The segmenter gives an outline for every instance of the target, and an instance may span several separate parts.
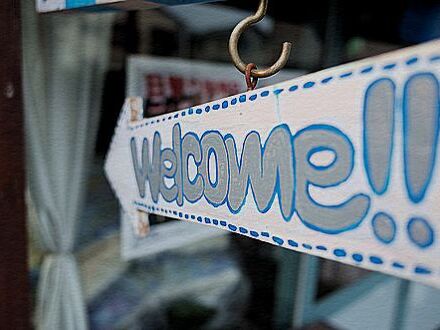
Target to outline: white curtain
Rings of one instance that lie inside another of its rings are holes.
[[[23,79],[24,83],[28,181],[31,195],[37,214],[37,225],[46,252],[41,269],[37,296],[36,317],[36,325],[38,329],[61,329],[65,330],[88,329],[88,324],[76,261],[73,253],[76,231],[76,227],[83,203],[86,185],[86,171],[95,142],[96,128],[99,114],[102,86],[110,45],[110,29],[113,16],[108,14],[55,14],[38,16],[35,12],[34,1],[22,0],[23,36]]]

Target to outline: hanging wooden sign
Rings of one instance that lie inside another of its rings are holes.
[[[141,55],[129,56],[127,64],[127,95],[139,95],[144,99],[143,118],[171,112],[196,104],[204,103],[236,94],[246,88],[246,84],[241,73],[229,64],[213,62],[165,57],[158,57]],[[124,214],[121,218],[122,236],[121,245],[122,257],[127,260],[143,257],[166,250],[178,249],[184,246],[195,245],[203,241],[210,240],[214,244],[223,238],[228,232],[212,227],[204,226],[183,222],[162,223],[164,216],[153,218],[148,216],[132,218]],[[284,70],[274,78],[261,81],[265,84],[274,83],[300,76],[303,72],[296,70]],[[150,229],[150,219],[152,224]],[[177,240],[175,235],[179,235]]]
[[[96,11],[97,9],[110,10],[125,10],[148,9],[162,5],[169,5],[167,6],[210,2],[207,0],[150,0],[146,1],[132,0],[37,0],[37,8],[38,12],[48,12],[66,10],[86,9]]]
[[[133,217],[144,211],[224,229],[280,246],[361,267],[416,280],[440,287],[440,176],[438,155],[440,108],[439,84],[440,66],[440,40],[308,75],[289,81],[176,112],[146,119],[142,118],[142,98],[127,98],[104,166],[109,180],[124,210]]]

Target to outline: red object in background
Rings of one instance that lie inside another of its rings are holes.
[[[153,116],[162,114],[167,111],[167,97],[165,93],[164,84],[163,80],[161,75],[157,74],[149,74],[146,78],[146,89],[145,93],[149,102],[148,106],[148,110],[149,114]]]
[[[145,83],[144,98],[146,98],[147,110],[146,116],[154,116],[198,105],[239,93],[239,86],[237,82],[233,81],[223,81],[192,78],[187,78],[177,75],[164,75],[157,73],[150,73],[145,76]]]

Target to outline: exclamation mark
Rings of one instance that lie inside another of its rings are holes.
[[[409,78],[405,85],[403,99],[403,118],[404,152],[405,180],[407,189],[410,199],[415,203],[422,201],[425,195],[427,189],[431,181],[436,158],[436,153],[438,142],[440,111],[439,86],[437,79],[432,73],[419,73]]]
[[[375,81],[369,86],[365,94],[363,119],[364,129],[364,163],[367,175],[370,185],[375,193],[379,195],[383,194],[387,189],[389,182],[391,167],[391,160],[393,148],[393,143],[395,112],[395,85],[391,79],[383,78]]]

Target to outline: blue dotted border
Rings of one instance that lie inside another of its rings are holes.
[[[339,248],[331,249],[323,245],[314,245],[306,243],[302,243],[292,239],[288,239],[277,236],[265,231],[257,231],[241,226],[232,223],[227,221],[184,212],[156,206],[152,206],[139,202],[135,201],[133,205],[144,208],[148,212],[160,213],[166,216],[174,216],[181,219],[219,227],[237,233],[250,236],[253,238],[259,238],[260,236],[264,238],[271,238],[273,242],[279,246],[289,247],[306,251],[316,250],[322,253],[332,254],[339,259],[350,258],[358,265],[368,263],[378,266],[382,266],[386,265],[386,261],[382,257],[375,255],[366,255],[360,252],[350,253],[344,248]],[[412,270],[415,274],[422,275],[429,275],[433,274],[433,270],[427,266],[421,265],[415,265]],[[392,261],[391,266],[397,270],[404,270],[409,267],[400,261]]]
[[[264,98],[270,95],[270,90],[263,90],[263,91],[249,95],[245,94],[234,96],[227,100],[214,102],[200,107],[190,108],[165,115],[149,119],[142,123],[128,128],[131,130],[136,130],[148,126],[154,125],[163,122],[177,119],[188,116],[201,115],[209,113],[228,109],[232,106],[247,102],[252,102],[259,98]],[[391,72],[401,65],[409,67],[421,62],[421,58],[417,56],[411,56],[404,59],[402,63],[396,62],[392,62],[379,66],[367,65],[355,71],[348,71],[335,75],[328,76],[317,81],[308,81],[299,85],[295,84],[286,89],[290,92],[294,92],[301,89],[308,90],[315,88],[319,86],[327,85],[339,80],[346,80],[357,75],[365,75],[370,74],[375,71]],[[440,63],[440,54],[436,54],[432,55],[426,56],[426,61],[429,63]],[[286,91],[281,88],[272,91],[273,95],[278,95]]]
[[[316,250],[322,253],[329,253],[334,255],[337,259],[350,258],[357,264],[370,263],[376,266],[386,265],[384,258],[376,255],[372,255],[366,256],[361,253],[349,253],[343,248],[330,249],[323,245],[314,245],[303,243],[273,235],[266,231],[260,232],[236,225],[223,220],[213,219],[183,212],[155,206],[151,206],[138,202],[134,202],[136,206],[142,207],[151,212],[159,212],[165,215],[173,215],[183,219],[220,227],[244,235],[248,235],[254,238],[262,237],[267,238],[271,238],[274,243],[280,246],[289,246],[299,250],[303,249],[309,251]],[[270,90],[265,90],[250,95],[244,94],[239,96],[235,96],[228,100],[208,104],[203,107],[191,108],[173,113],[168,115],[157,117],[135,126],[129,127],[130,130],[136,130],[146,126],[152,125],[186,116],[196,115],[200,115],[227,109],[232,106],[249,101],[253,102],[259,97],[263,98],[270,95]],[[321,85],[328,85],[333,82],[339,80],[345,80],[357,76],[355,74],[366,75],[378,70],[389,72],[399,67],[399,62],[391,62],[378,67],[372,65],[361,68],[357,71],[349,71],[336,75],[329,76],[317,81],[308,81],[300,85],[295,84],[286,89],[290,92],[294,92],[301,89],[308,90]],[[413,267],[412,271],[416,274],[421,275],[429,275],[433,274],[433,270],[428,267],[422,265],[418,265]],[[412,56],[405,59],[401,65],[410,66],[420,62],[421,58],[417,56]],[[392,261],[391,266],[397,270],[403,270],[407,269],[407,265],[398,261]],[[430,63],[440,63],[440,54],[436,55],[427,56],[426,60]],[[278,95],[286,91],[281,88],[272,91],[273,95]]]

